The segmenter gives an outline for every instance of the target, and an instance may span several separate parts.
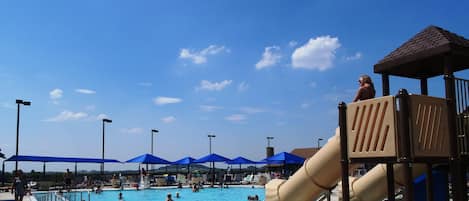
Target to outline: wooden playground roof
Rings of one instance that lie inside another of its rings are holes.
[[[396,49],[389,54],[376,64],[374,66],[374,73],[393,75],[419,79],[432,77],[442,75],[448,66],[445,66],[445,57],[447,55],[453,69],[449,69],[450,71],[455,72],[469,68],[469,41],[463,37],[436,26],[429,26]]]

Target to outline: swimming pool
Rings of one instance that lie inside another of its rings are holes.
[[[105,191],[99,194],[94,193],[90,193],[90,201],[118,201],[118,196],[119,192],[123,192],[123,197],[125,201],[165,201],[168,193],[171,193],[174,201],[246,201],[248,196],[258,195],[260,200],[264,200],[265,194],[264,188],[234,187],[228,188],[206,188],[202,189],[198,192],[194,192],[189,188],[185,188],[179,189],[175,188],[161,189],[149,189],[137,191],[135,190],[122,190],[124,191],[113,190]],[[176,192],[179,192],[181,198],[176,198]],[[88,200],[87,193],[86,194],[86,200]],[[85,196],[85,192],[83,195]]]

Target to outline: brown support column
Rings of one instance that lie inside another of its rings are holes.
[[[387,179],[387,181],[388,201],[395,201],[395,193],[394,180],[394,176],[393,163],[386,163]]]
[[[394,177],[393,163],[388,163],[386,164],[387,170],[387,186],[388,196],[387,196],[389,201],[394,201],[395,199]],[[382,89],[383,96],[387,96],[390,95],[390,88],[389,75],[387,74],[382,74],[382,85],[383,91]]]
[[[427,80],[426,78],[422,78],[421,80],[420,78],[420,82],[421,94],[424,95],[428,95],[428,87]]]
[[[413,201],[413,185],[411,159],[411,146],[409,128],[409,119],[408,96],[408,92],[404,89],[400,89],[398,94],[399,112],[399,125],[398,136],[401,149],[399,151],[400,159],[399,157],[398,161],[403,163],[404,167],[403,171],[404,173],[404,179],[405,193],[404,191],[405,200],[409,201]]]
[[[390,90],[389,79],[389,75],[387,74],[382,74],[382,80],[383,96],[391,95],[390,94]]]
[[[448,111],[448,123],[450,150],[450,164],[451,184],[452,194],[453,200],[467,200],[466,188],[466,180],[465,169],[460,167],[461,164],[460,161],[457,144],[456,121],[455,87],[452,62],[448,54],[445,58],[444,70],[445,86],[445,92],[447,101]]]
[[[426,172],[426,193],[427,201],[432,201],[434,200],[433,191],[433,184],[432,169],[432,165],[431,163],[427,163]]]
[[[346,110],[347,105],[343,102],[341,102],[338,107],[339,109],[339,116],[340,138],[340,149],[341,157],[342,179],[342,195],[343,201],[349,201],[350,199],[349,182],[349,163],[348,156],[347,135]]]
[[[432,165],[431,163],[427,163],[426,166],[426,189],[427,201],[432,201],[434,200],[433,195],[433,186],[432,169]],[[421,78],[420,81],[421,95],[428,95],[428,86],[427,79],[425,78]]]

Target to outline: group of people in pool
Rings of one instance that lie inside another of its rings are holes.
[[[167,195],[166,201],[173,201],[172,196],[171,192],[170,194],[169,192]],[[180,198],[180,196],[179,192],[176,192],[176,198]]]

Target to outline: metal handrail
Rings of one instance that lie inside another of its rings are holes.
[[[74,191],[66,192],[61,195],[56,191],[49,191],[46,193],[35,194],[34,197],[35,197],[37,201],[83,201],[88,200],[86,201],[91,201],[90,191],[83,191],[77,192],[79,191]],[[83,198],[83,193],[87,193],[88,194],[87,199],[84,197]]]

